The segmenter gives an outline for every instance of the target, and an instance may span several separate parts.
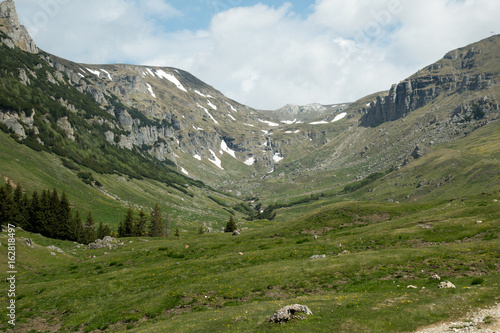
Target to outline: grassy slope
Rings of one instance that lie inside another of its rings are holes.
[[[205,223],[214,228],[224,226],[230,216],[229,212],[209,199],[206,195],[219,196],[230,206],[236,205],[239,201],[235,199],[193,186],[189,188],[192,197],[157,181],[146,179],[142,180],[130,179],[116,175],[97,174],[93,172],[94,178],[104,185],[105,192],[87,185],[76,176],[78,172],[64,167],[60,159],[45,152],[36,152],[25,146],[14,141],[4,133],[0,133],[0,141],[2,148],[0,152],[0,182],[4,182],[6,177],[15,183],[20,182],[25,189],[30,193],[35,190],[50,189],[56,188],[59,192],[66,191],[72,204],[81,211],[82,218],[85,218],[88,211],[92,211],[95,221],[101,221],[115,228],[125,216],[126,210],[130,207],[143,209],[146,213],[150,212],[155,202],[159,203],[164,213],[170,214],[174,224],[183,228],[195,230],[200,224]],[[92,171],[81,167],[81,171]]]
[[[339,332],[403,332],[463,313],[471,306],[484,306],[495,303],[499,290],[500,209],[498,192],[485,200],[481,195],[459,203],[400,204],[356,202],[330,204],[289,222],[258,222],[245,225],[250,228],[237,237],[224,234],[195,235],[186,233],[179,239],[162,239],[147,241],[128,239],[116,250],[84,250],[69,242],[54,241],[17,231],[17,237],[31,237],[38,246],[33,250],[18,241],[18,296],[19,330],[43,321],[58,326],[61,332],[77,330],[92,331],[98,329],[114,332],[129,330],[133,332],[255,332],[273,331],[284,328],[266,323],[267,317],[285,304],[300,303],[309,306],[314,314],[308,320],[286,324],[287,332],[313,331],[325,332],[336,326]],[[435,273],[455,284],[458,289],[442,290],[429,277]],[[45,246],[52,244],[61,247],[67,253],[51,256]],[[471,285],[474,278],[481,276],[485,281],[480,285]],[[325,253],[327,258],[312,260],[308,257]],[[1,263],[5,268],[6,254],[2,246]],[[407,289],[409,284],[415,285],[419,289]],[[338,255],[346,249],[350,253]]]

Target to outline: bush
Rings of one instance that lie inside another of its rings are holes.
[[[471,285],[480,285],[484,283],[484,279],[481,277],[476,277],[478,278],[474,278],[471,283]]]

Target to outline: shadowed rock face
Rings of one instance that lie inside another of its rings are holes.
[[[17,14],[15,6],[13,0],[7,0],[0,3],[0,31],[4,33],[12,39],[10,40],[4,40],[2,37],[1,41],[7,45],[12,48],[16,46],[25,51],[32,53],[38,53],[39,51],[37,47],[32,39],[29,34],[26,28],[20,24]]]

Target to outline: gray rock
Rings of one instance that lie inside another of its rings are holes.
[[[105,236],[102,240],[98,239],[88,245],[87,249],[103,249],[101,248],[115,249],[117,248],[117,244],[115,243],[119,242],[114,238],[109,236]]]
[[[310,309],[306,306],[298,304],[294,304],[294,305],[285,306],[285,307],[279,310],[275,313],[269,318],[269,322],[280,323],[284,323],[292,319],[303,319],[303,318],[295,314],[301,312],[306,314],[307,315],[312,315],[312,313]]]
[[[14,45],[22,50],[32,53],[38,53],[39,51],[31,37],[28,32],[26,28],[20,24],[16,10],[15,5],[13,0],[7,0],[0,3],[0,19],[7,19],[5,20],[1,20],[5,23],[0,26],[0,30],[10,37]],[[6,44],[10,46],[13,44],[6,43]],[[1,41],[5,43],[5,40]]]

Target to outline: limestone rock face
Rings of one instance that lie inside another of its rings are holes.
[[[10,37],[11,41],[1,38],[1,41],[10,47],[14,46],[31,53],[38,53],[39,50],[29,34],[26,28],[20,24],[16,10],[15,5],[13,0],[7,0],[0,3],[0,31]]]

